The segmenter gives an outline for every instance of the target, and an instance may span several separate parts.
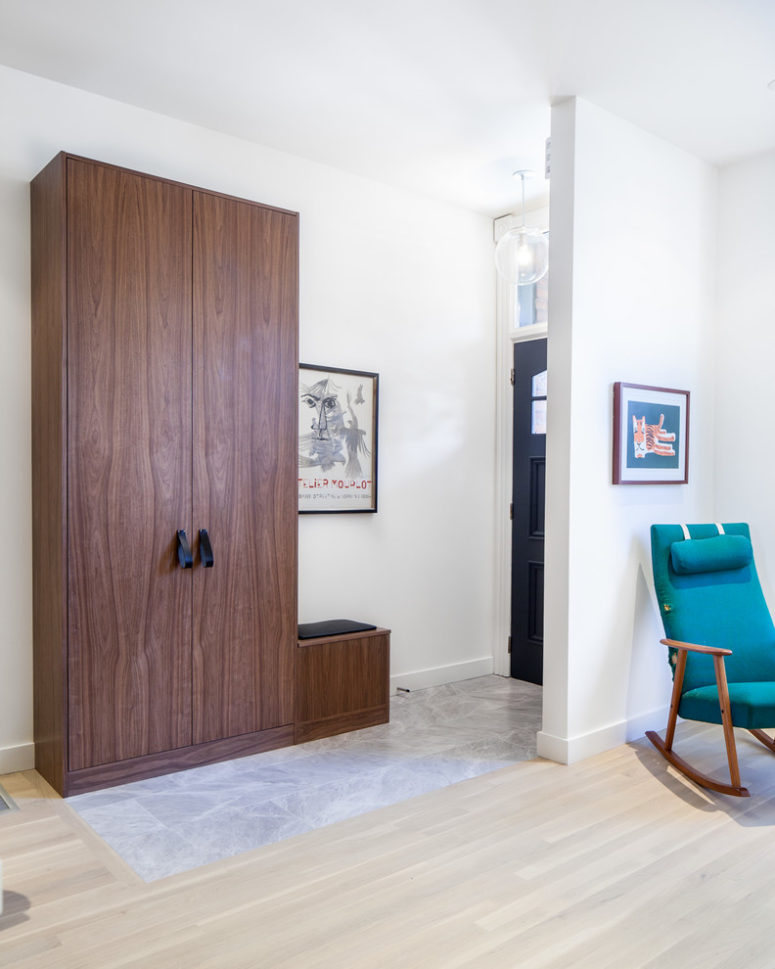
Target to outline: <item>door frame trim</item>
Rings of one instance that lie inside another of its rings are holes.
[[[546,323],[519,328],[510,325],[515,316],[515,288],[498,277],[496,291],[496,445],[494,539],[495,558],[494,573],[493,673],[510,677],[510,655],[508,649],[508,641],[511,629],[511,522],[509,511],[511,501],[513,456],[513,388],[510,381],[514,344],[518,342],[548,338],[548,328]],[[495,241],[504,229],[494,222]],[[543,213],[538,213],[539,222]]]

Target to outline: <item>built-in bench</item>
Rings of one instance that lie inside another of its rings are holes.
[[[299,625],[295,670],[295,697],[296,701],[294,743],[299,743],[388,722],[389,708],[390,630],[350,620],[329,620],[325,622]]]

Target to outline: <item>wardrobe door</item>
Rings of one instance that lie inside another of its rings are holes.
[[[68,391],[69,743],[69,771],[191,744],[191,629],[192,573],[177,567],[176,529],[190,529],[192,493],[191,446],[191,190],[93,163],[68,159]]]
[[[297,310],[298,236],[296,215],[222,197],[194,192],[194,528],[207,530],[212,548],[213,566],[206,568],[200,542],[194,578],[194,743],[200,743],[292,723],[293,665],[297,623],[296,592],[297,466]]]

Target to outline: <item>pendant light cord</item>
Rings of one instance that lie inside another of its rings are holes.
[[[522,228],[525,228],[526,223],[525,222],[525,176],[524,172],[520,172],[521,183],[522,193]]]

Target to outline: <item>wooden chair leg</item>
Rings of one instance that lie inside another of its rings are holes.
[[[763,730],[757,729],[749,729],[749,732],[772,752],[775,753],[775,740],[767,735]]]
[[[687,659],[687,654],[685,650],[679,650],[676,659],[676,667],[674,673],[672,694],[665,739],[664,743],[667,751],[672,750],[678,713]]]
[[[733,787],[740,788],[740,777],[730,705],[728,686],[723,657],[719,656],[713,656],[714,662],[722,721],[729,765],[731,783]]]
[[[654,731],[647,731],[646,736],[665,758],[669,763],[691,780],[701,786],[717,792],[733,796],[746,797],[750,796],[748,789],[741,786],[729,701],[728,689],[722,657],[714,657],[726,746],[730,769],[731,784],[726,784],[697,771],[672,750],[686,663],[686,650],[679,650],[677,658],[668,722],[664,740]],[[775,743],[772,748],[775,753]]]

